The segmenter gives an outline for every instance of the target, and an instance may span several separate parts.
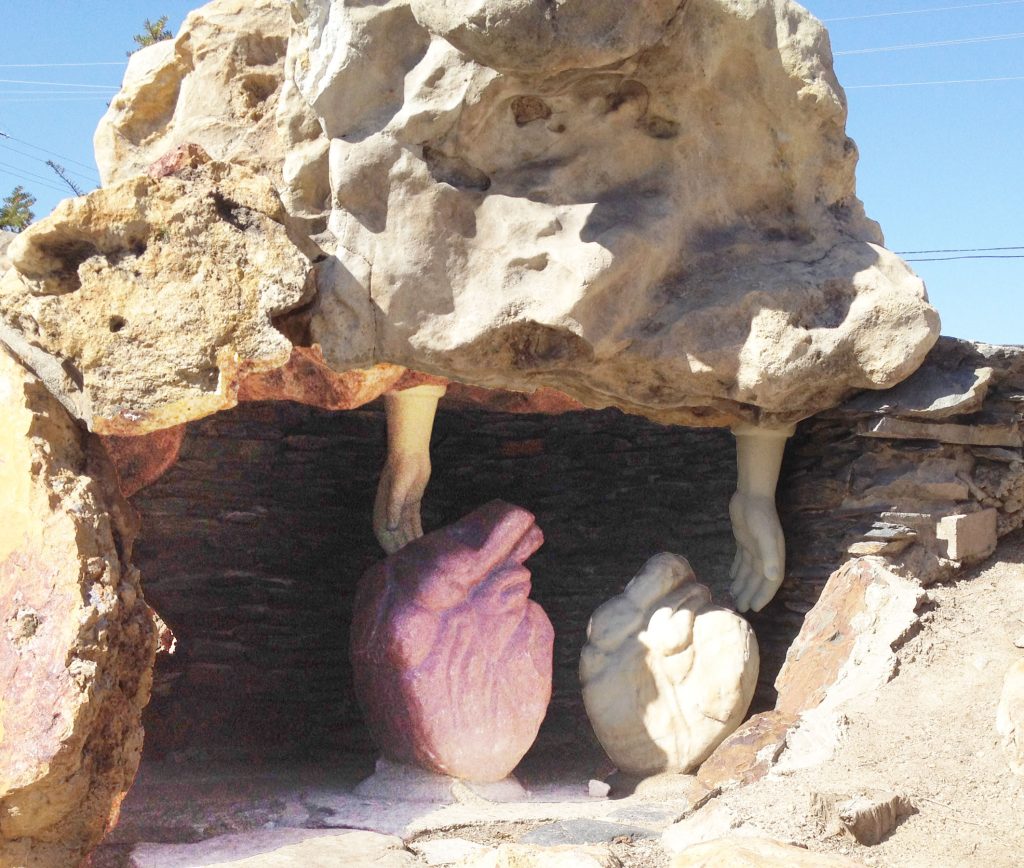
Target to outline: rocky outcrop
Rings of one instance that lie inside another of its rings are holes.
[[[51,216],[20,234],[8,251],[14,266],[0,281],[0,337],[40,375],[52,393],[93,431],[103,434],[138,434],[169,427],[234,405],[238,380],[247,373],[280,367],[291,355],[291,343],[271,324],[271,318],[304,302],[310,261],[289,238],[283,209],[269,182],[242,168],[210,161],[200,149],[192,147],[179,150],[155,166],[151,176],[139,176],[60,204]]]
[[[289,46],[290,71],[330,139],[332,260],[320,267],[320,303],[310,327],[329,365],[341,370],[383,360],[493,388],[554,387],[590,407],[615,406],[659,421],[699,425],[794,421],[836,404],[854,389],[889,387],[915,370],[937,335],[938,322],[919,280],[890,252],[854,195],[855,148],[844,133],[845,101],[832,73],[826,32],[805,10],[785,0],[561,4],[552,15],[526,0],[504,3],[501,15],[485,15],[478,4],[410,0],[371,6],[317,0],[302,4]]]
[[[144,174],[150,164],[180,145],[198,143],[217,161],[241,165],[269,178],[279,189],[284,148],[277,135],[276,112],[284,77],[284,60],[291,23],[286,0],[217,0],[190,13],[174,38],[157,42],[131,55],[120,90],[97,127],[93,144],[104,187]]]
[[[579,668],[585,707],[599,741],[618,768],[630,774],[646,775],[667,771],[687,772],[702,762],[741,722],[750,703],[757,679],[759,659],[756,640],[748,624],[735,613],[712,605],[709,589],[698,583],[687,560],[665,552],[650,559],[620,594],[602,605],[591,618]]]
[[[291,22],[288,0],[213,0],[190,14],[173,40],[161,41],[132,55],[120,90],[99,125],[94,138],[97,163],[105,186],[144,172],[147,166],[172,148],[189,143],[199,144],[218,161],[241,165],[271,180],[294,218],[306,220],[311,231],[322,230],[329,204],[327,169],[328,142],[306,101],[299,95],[284,63]]]
[[[375,740],[386,757],[470,781],[489,782],[505,779],[533,743],[550,700],[553,630],[543,610],[529,598],[530,576],[523,563],[542,543],[543,537],[530,512],[495,500],[453,525],[416,540],[370,570],[360,581],[353,618],[351,652],[356,691]]]
[[[41,382],[0,349],[0,495],[2,499],[0,543],[0,864],[61,868],[79,863],[117,818],[120,802],[133,780],[142,747],[141,712],[149,697],[156,634],[131,559],[135,517],[118,492],[114,473],[96,439],[82,433]]]
[[[195,142],[221,161],[252,170],[275,186],[290,217],[332,254],[317,265],[318,297],[297,340],[320,346],[326,367],[340,373],[386,363],[489,389],[552,390],[565,404],[620,408],[661,422],[708,425],[789,423],[835,404],[855,389],[890,387],[915,369],[936,336],[937,319],[916,276],[880,246],[882,237],[853,194],[856,150],[844,133],[845,103],[831,70],[826,32],[808,13],[786,0],[653,0],[640,4],[561,4],[555,26],[527,0],[506,3],[501,15],[482,19],[471,4],[400,0],[382,4],[312,2],[296,5],[292,25],[285,0],[216,0],[190,16],[178,36],[134,55],[123,87],[96,134],[104,182],[126,182],[172,147]],[[137,434],[228,406],[207,396],[162,415],[150,403],[152,359],[135,359],[134,381],[122,381],[120,433]],[[58,384],[64,364],[82,374],[75,356],[100,354],[108,339],[100,322],[75,326],[82,348],[62,347],[46,380]],[[161,345],[182,376],[203,383],[213,368],[206,354]],[[25,357],[35,338],[30,321],[12,323],[8,341]],[[143,270],[133,294],[145,299],[169,292],[166,282]],[[74,209],[42,223],[61,236],[87,218]],[[224,322],[237,317],[233,298],[214,293],[205,303]],[[182,262],[196,258],[186,239],[168,238]],[[85,267],[77,247],[60,265],[70,275]],[[159,194],[139,185],[131,194],[143,201]],[[73,404],[88,420],[93,408]],[[273,237],[272,226],[249,229]]]

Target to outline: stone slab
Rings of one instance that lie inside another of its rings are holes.
[[[133,849],[130,859],[132,868],[238,868],[360,868],[406,868],[415,864],[415,857],[406,849],[399,838],[365,831],[343,831],[280,829],[226,835],[191,844],[140,844]]]

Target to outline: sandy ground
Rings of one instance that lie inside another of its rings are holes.
[[[1024,534],[1018,532],[1003,542],[996,558],[952,584],[932,588],[922,630],[899,650],[899,673],[885,688],[845,707],[846,737],[834,758],[821,767],[784,775],[772,775],[756,785],[719,797],[742,821],[757,825],[775,837],[848,854],[867,865],[891,868],[934,868],[973,865],[995,868],[1024,865],[1024,779],[1010,773],[993,725],[1005,671],[1024,654],[1014,643],[1024,645]],[[826,839],[811,805],[814,794],[852,794],[881,789],[907,794],[918,810],[881,843],[867,848],[845,839]]]

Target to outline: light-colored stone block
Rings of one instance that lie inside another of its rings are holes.
[[[946,556],[952,560],[963,561],[980,561],[992,554],[995,550],[998,542],[997,527],[998,510],[991,508],[973,513],[952,515],[941,518],[936,526],[936,537],[947,544]]]

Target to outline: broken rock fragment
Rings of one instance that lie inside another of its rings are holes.
[[[688,562],[677,555],[663,553],[649,560],[621,594],[602,605],[592,616],[580,665],[584,703],[594,731],[608,755],[624,773],[644,775],[667,771],[687,772],[704,760],[740,724],[753,696],[759,663],[756,639],[747,622],[735,613],[712,605],[708,588],[698,583]]]
[[[543,536],[529,511],[495,500],[452,525],[417,539],[369,570],[360,581],[354,608],[351,648],[355,687],[373,737],[387,759],[475,782],[498,781],[508,776],[535,740],[551,694],[553,630],[541,607],[529,599],[530,575],[523,563],[542,544]]]
[[[915,813],[916,809],[910,799],[901,793],[888,793],[858,794],[850,797],[816,794],[812,800],[812,809],[822,822],[826,834],[847,836],[866,846],[872,846],[879,843],[894,830],[901,820]]]

